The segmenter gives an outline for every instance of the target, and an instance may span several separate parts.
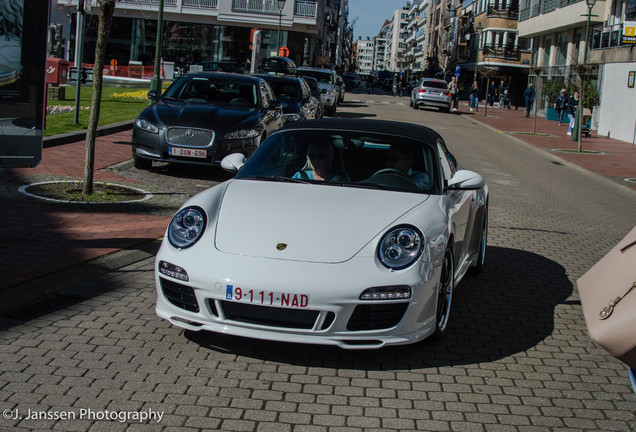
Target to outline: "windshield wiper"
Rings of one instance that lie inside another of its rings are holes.
[[[286,177],[278,176],[246,176],[239,179],[254,180],[259,180],[277,182],[302,183],[303,184],[310,183],[310,182],[305,180]]]

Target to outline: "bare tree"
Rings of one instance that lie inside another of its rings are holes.
[[[106,48],[110,33],[116,0],[97,0],[99,11],[99,18],[98,29],[95,53],[95,60],[93,76],[93,91],[85,146],[86,150],[85,169],[83,188],[82,194],[84,199],[89,195],[92,195],[94,190],[94,175],[95,143],[96,135],[99,119],[103,82],[103,72],[105,60]]]

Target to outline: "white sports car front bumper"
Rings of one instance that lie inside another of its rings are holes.
[[[177,252],[165,242],[157,256],[155,274],[158,297],[156,314],[177,326],[194,331],[204,330],[238,336],[277,341],[332,345],[348,349],[378,348],[387,345],[409,344],[426,338],[434,332],[437,295],[441,266],[419,261],[404,270],[392,271],[384,267],[373,257],[356,257],[343,263],[329,264],[249,257],[217,252],[203,256],[189,249]],[[405,286],[411,287],[411,298],[407,300],[361,300],[360,296],[367,288]],[[163,261],[185,269],[189,280],[185,281],[160,273],[159,266]]]

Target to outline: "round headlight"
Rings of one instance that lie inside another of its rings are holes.
[[[423,242],[423,236],[416,228],[407,226],[393,228],[385,234],[380,242],[378,249],[378,255],[381,262],[387,267],[393,269],[402,269],[412,264],[421,254]]]
[[[181,249],[190,247],[201,237],[207,224],[207,220],[204,211],[197,207],[188,207],[181,210],[175,215],[170,223],[168,230],[168,239],[173,246]]]

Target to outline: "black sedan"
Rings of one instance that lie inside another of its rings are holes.
[[[290,75],[266,75],[256,75],[266,80],[273,89],[277,99],[282,105],[285,118],[285,123],[302,120],[319,118],[320,102],[313,96],[310,88],[304,78]]]
[[[153,161],[206,165],[218,165],[225,155],[232,153],[242,153],[248,158],[264,139],[284,124],[282,108],[269,84],[262,78],[244,75],[213,73],[192,73],[179,77],[160,97],[155,90],[148,93],[148,97],[156,102],[141,112],[135,121],[132,138],[132,151],[135,168],[150,169]]]

